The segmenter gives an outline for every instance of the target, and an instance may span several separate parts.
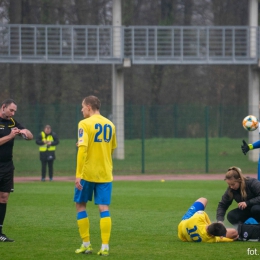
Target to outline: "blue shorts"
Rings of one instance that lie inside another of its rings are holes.
[[[202,210],[203,212],[204,208],[204,204],[198,201],[194,202],[193,204],[184,215],[182,218],[182,220],[185,220],[191,218],[196,212]]]
[[[112,182],[106,183],[96,183],[90,182],[83,180],[79,181],[83,187],[83,189],[81,190],[77,190],[79,189],[75,188],[74,198],[74,202],[79,203],[85,202],[86,204],[88,201],[92,201],[93,193],[94,195],[94,203],[97,205],[110,205],[111,201],[112,187]]]

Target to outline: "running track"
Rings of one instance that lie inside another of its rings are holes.
[[[172,174],[152,175],[148,174],[132,175],[114,175],[114,181],[157,181],[166,180],[164,181],[171,180],[224,180],[225,174],[225,173],[221,174]],[[40,176],[38,177],[14,177],[14,181],[17,182],[31,182],[40,181]],[[54,175],[54,181],[69,181],[73,182],[75,180],[75,176],[61,177],[55,177]],[[245,174],[245,176],[254,177],[252,178],[257,178],[257,174]],[[45,180],[48,181],[48,178]]]

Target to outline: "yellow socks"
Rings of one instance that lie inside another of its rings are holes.
[[[101,236],[102,244],[109,244],[110,237],[111,233],[112,223],[109,211],[105,211],[100,213],[100,226]]]
[[[86,211],[81,211],[83,212],[78,212],[77,217],[77,222],[79,230],[80,236],[81,237],[83,242],[88,242],[90,241],[89,228],[89,219],[87,215]]]
[[[102,244],[108,245],[109,243],[111,233],[112,223],[109,211],[105,211],[100,213],[100,224],[101,238]],[[90,242],[89,226],[89,219],[87,214],[86,211],[81,211],[83,212],[78,212],[77,217],[77,222],[79,230],[80,236],[82,239],[83,243]]]

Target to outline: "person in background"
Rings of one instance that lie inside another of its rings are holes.
[[[178,235],[179,239],[185,242],[231,242],[238,239],[238,233],[236,229],[232,228],[227,228],[221,223],[211,223],[211,222],[206,212],[204,211],[207,204],[207,199],[202,197],[195,201],[185,214],[182,219],[178,226]]]
[[[52,181],[53,179],[53,166],[55,158],[55,153],[56,147],[59,143],[58,135],[54,132],[53,132],[50,125],[46,125],[43,130],[38,136],[36,140],[36,144],[40,146],[39,148],[41,164],[41,180],[45,182],[46,174],[46,170],[48,164],[48,166],[49,180]]]
[[[92,201],[92,197],[94,193],[94,202],[98,206],[100,214],[101,248],[97,255],[104,256],[109,256],[109,245],[112,223],[110,215],[109,207],[111,200],[113,174],[112,173],[113,168],[112,157],[112,153],[117,146],[116,137],[116,130],[114,124],[109,120],[101,115],[100,112],[101,102],[96,96],[88,96],[82,100],[82,111],[84,119],[79,122],[78,127],[78,140],[77,144],[78,148],[74,201],[76,203],[77,217],[77,222],[82,242],[80,248],[76,249],[75,253],[81,253],[90,254],[93,250],[90,240],[89,227],[89,218],[86,209],[88,201]]]
[[[258,222],[260,222],[260,181],[254,178],[246,177],[243,175],[241,169],[234,166],[229,168],[225,176],[225,180],[228,186],[228,187],[223,195],[221,200],[218,205],[217,210],[217,216],[216,214],[217,221],[222,222],[224,221],[224,217],[230,205],[232,204],[233,200],[237,203],[237,208],[234,209],[228,212],[227,217],[228,221],[235,226],[246,221],[250,218],[254,219]]]
[[[10,193],[14,191],[14,173],[13,152],[14,140],[16,136],[20,136],[27,140],[32,140],[33,136],[31,132],[16,121],[13,117],[17,110],[17,106],[14,100],[10,99],[7,99],[2,102],[0,109],[0,242],[13,242],[14,240],[7,237],[3,232],[3,225],[6,214],[7,206],[8,201]]]

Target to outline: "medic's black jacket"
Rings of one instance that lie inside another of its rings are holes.
[[[217,221],[223,221],[227,210],[234,200],[238,203],[244,201],[246,202],[247,206],[247,207],[251,207],[254,205],[260,205],[260,181],[254,178],[246,177],[245,183],[245,187],[247,195],[247,196],[246,200],[243,200],[240,191],[240,189],[236,190],[233,190],[228,187],[218,205],[216,219],[217,217]],[[233,197],[231,200],[228,194],[229,189],[233,193]]]

